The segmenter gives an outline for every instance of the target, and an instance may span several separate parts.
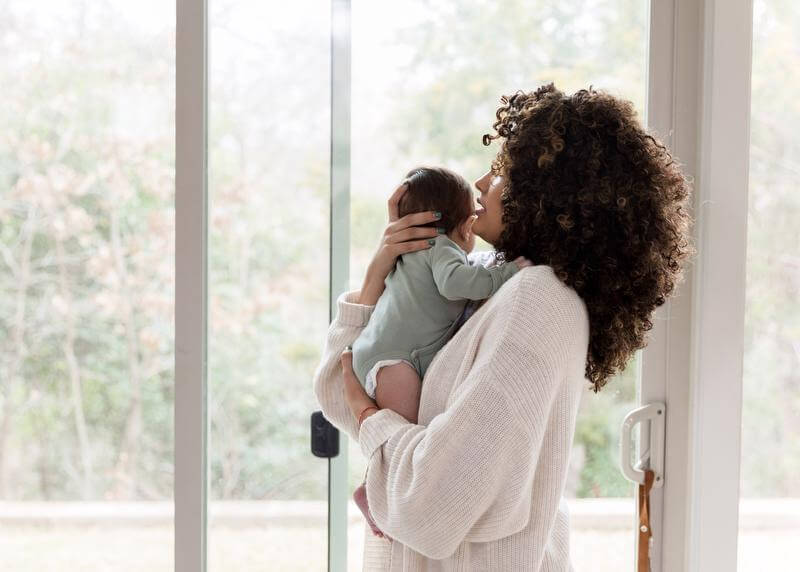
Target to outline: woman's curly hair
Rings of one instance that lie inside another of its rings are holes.
[[[585,373],[597,393],[615,373],[623,370],[633,353],[647,344],[646,332],[652,328],[651,316],[682,280],[683,261],[695,252],[690,243],[689,184],[666,147],[641,127],[632,103],[591,88],[567,96],[549,83],[533,92],[502,96],[494,125],[497,135],[483,135],[483,143],[488,146],[493,139],[502,138],[502,146],[492,164],[492,171],[507,178],[502,200],[505,228],[495,246],[499,260],[512,260],[521,254],[536,264],[550,265],[561,281],[575,289],[586,305],[590,320],[590,339]]]

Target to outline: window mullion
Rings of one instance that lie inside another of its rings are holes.
[[[174,480],[175,514],[175,572],[206,572],[207,456],[208,433],[207,414],[207,168],[207,0],[176,0],[176,131],[175,214],[176,219],[175,254],[175,476]]]

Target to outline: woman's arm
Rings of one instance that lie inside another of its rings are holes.
[[[315,393],[324,415],[332,424],[348,433],[352,438],[357,439],[359,433],[357,420],[350,409],[346,399],[341,366],[341,355],[345,347],[352,344],[366,325],[384,288],[384,282],[399,255],[430,247],[428,239],[438,235],[436,228],[419,226],[439,219],[432,211],[412,213],[400,218],[398,214],[399,199],[408,187],[402,183],[393,193],[388,201],[389,223],[384,231],[378,249],[369,264],[361,290],[344,292],[337,299],[337,316],[330,325],[321,360],[314,373],[313,384]]]
[[[356,419],[350,409],[344,395],[344,388],[340,358],[345,346],[351,345],[367,324],[375,306],[361,304],[356,301],[360,298],[360,292],[356,290],[342,293],[337,300],[337,316],[330,325],[321,360],[313,376],[314,391],[325,418],[339,429],[345,431],[352,439],[358,439],[359,430]]]
[[[525,527],[530,516],[531,487],[552,407],[565,376],[569,352],[575,345],[580,325],[577,308],[553,304],[548,291],[534,304],[530,300],[540,297],[532,283],[521,281],[506,308],[491,326],[482,362],[467,374],[448,401],[449,406],[426,426],[411,423],[391,409],[383,409],[363,421],[358,439],[363,453],[369,459],[366,488],[370,510],[377,526],[389,536],[430,558],[441,559],[451,555],[464,540],[483,542],[511,535]],[[534,294],[516,295],[523,288]],[[490,518],[480,519],[491,508]]]
[[[510,501],[503,516],[481,541],[501,538],[522,529],[527,523],[530,506],[530,490],[519,486],[528,480],[538,456],[538,449],[520,423],[506,397],[491,380],[492,372],[487,365],[464,381],[470,384],[444,412],[434,417],[427,426],[412,424],[394,410],[384,408],[363,420],[359,437],[362,452],[369,461],[366,482],[368,502],[375,523],[388,536],[431,559],[442,559],[452,555],[473,529],[480,518],[502,496]]]
[[[541,420],[540,438],[535,442],[505,393],[494,380],[491,366],[483,366],[463,382],[468,385],[449,406],[426,426],[412,424],[392,409],[382,409],[364,420],[359,437],[362,452],[369,461],[366,484],[369,507],[376,524],[387,535],[421,554],[438,560],[452,555],[465,539],[484,542],[505,537],[524,528],[530,515],[531,490],[529,486],[535,470],[546,422],[546,413]],[[500,511],[493,523],[477,523],[493,504]]]
[[[360,291],[358,302],[365,305],[375,305],[384,289],[384,281],[394,266],[397,256],[409,252],[430,248],[428,239],[438,236],[437,229],[429,226],[425,227],[420,226],[441,219],[432,211],[425,211],[407,214],[400,219],[398,205],[401,198],[408,186],[404,183],[397,187],[387,202],[389,222],[385,230],[376,253],[368,266],[363,285]]]

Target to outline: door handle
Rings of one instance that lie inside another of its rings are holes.
[[[620,437],[620,463],[622,474],[629,480],[642,486],[645,482],[645,469],[651,469],[654,473],[653,488],[663,487],[664,477],[664,433],[666,408],[664,403],[656,402],[641,406],[629,412],[623,420]],[[647,448],[640,444],[640,458],[636,460],[635,466],[631,464],[631,453],[633,442],[633,426],[644,421],[649,421],[649,441]]]
[[[318,457],[325,458],[330,458],[338,456],[339,452],[339,430],[326,419],[321,411],[314,411],[311,416],[310,421],[310,442],[312,454]]]

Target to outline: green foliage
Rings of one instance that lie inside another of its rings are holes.
[[[140,30],[108,2],[84,2],[69,16],[42,17],[23,3],[1,2],[0,37],[8,55],[0,65],[5,104],[0,109],[0,341],[0,420],[8,428],[0,437],[7,475],[0,475],[0,499],[169,499],[174,494],[174,28]],[[309,455],[308,417],[317,406],[310,383],[328,324],[330,175],[329,40],[326,18],[304,16],[301,26],[263,20],[256,31],[236,32],[253,7],[229,5],[212,13],[209,160],[209,392],[211,499],[311,499],[326,495],[327,462]],[[601,0],[579,3],[513,2],[411,2],[401,8],[418,18],[402,25],[379,3],[355,4],[354,15],[370,11],[372,25],[393,31],[359,44],[364,28],[354,24],[353,159],[351,210],[351,279],[358,282],[386,221],[386,199],[405,170],[420,162],[448,165],[473,178],[485,171],[497,147],[481,145],[481,135],[490,131],[499,96],[553,81],[566,92],[593,85],[627,97],[643,112],[645,78],[646,2]],[[745,356],[742,488],[744,496],[793,494],[793,478],[800,469],[800,395],[798,388],[800,201],[796,192],[800,104],[788,86],[799,85],[798,10],[792,2],[756,2]],[[621,418],[636,402],[636,362],[598,394],[584,393],[574,440],[577,496],[631,496],[633,487],[618,474],[618,443]],[[352,448],[350,478],[354,487],[364,475],[359,451]],[[392,56],[398,45],[406,58]]]

